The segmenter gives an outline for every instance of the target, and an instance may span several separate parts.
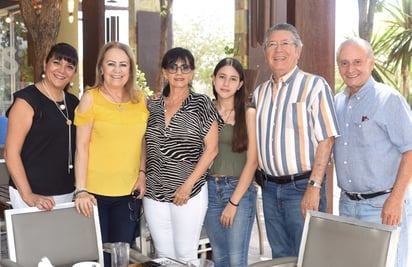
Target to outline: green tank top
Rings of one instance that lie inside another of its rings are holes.
[[[240,153],[232,151],[233,126],[229,124],[225,124],[219,136],[219,152],[212,165],[209,171],[209,175],[220,175],[231,176],[239,178],[244,166],[246,162],[246,151]]]

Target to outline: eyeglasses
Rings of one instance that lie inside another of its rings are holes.
[[[179,68],[183,74],[185,74],[189,73],[192,69],[190,65],[184,64],[180,66],[176,65],[178,64],[172,64],[174,65],[170,65],[167,67],[167,71],[171,74],[174,74],[178,72]]]
[[[295,45],[297,44],[293,41],[284,41],[278,42],[272,41],[270,42],[266,42],[266,43],[265,47],[270,49],[274,50],[279,47],[282,49],[284,49],[288,46]]]
[[[136,202],[138,201],[138,199],[132,196],[132,199],[128,202],[128,206],[130,213],[130,220],[133,221],[138,222],[141,218],[143,214],[143,210],[142,208],[138,209],[138,206]],[[141,206],[140,204],[139,207]]]

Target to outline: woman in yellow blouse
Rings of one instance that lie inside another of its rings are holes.
[[[145,163],[145,149],[143,149],[143,138],[145,133],[148,115],[143,93],[135,90],[136,77],[134,56],[129,46],[117,42],[106,43],[99,53],[96,70],[96,82],[94,86],[85,92],[75,113],[75,124],[77,128],[75,164],[75,174],[76,182],[75,201],[77,210],[87,216],[92,216],[92,205],[98,205],[99,215],[103,242],[133,242],[137,225],[136,213],[140,210],[140,201],[146,190]],[[139,193],[136,200],[132,194],[136,189]],[[110,262],[107,256],[104,264],[110,267]]]

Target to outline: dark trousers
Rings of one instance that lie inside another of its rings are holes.
[[[97,200],[102,238],[102,243],[125,242],[132,244],[138,232],[138,223],[132,219],[137,217],[135,213],[140,214],[141,200],[134,201],[131,195],[116,197],[112,197],[97,195],[95,196]],[[110,254],[104,253],[105,266],[111,266]]]

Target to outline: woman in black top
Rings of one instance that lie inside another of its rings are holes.
[[[51,210],[57,203],[71,202],[74,189],[74,179],[73,158],[75,146],[75,129],[73,124],[74,110],[78,103],[77,97],[66,91],[76,71],[78,62],[77,52],[70,44],[60,43],[52,47],[44,63],[42,80],[15,93],[13,103],[7,112],[8,120],[8,128],[4,154],[7,167],[11,177],[9,184],[10,199],[13,208],[35,206],[40,209]]]

